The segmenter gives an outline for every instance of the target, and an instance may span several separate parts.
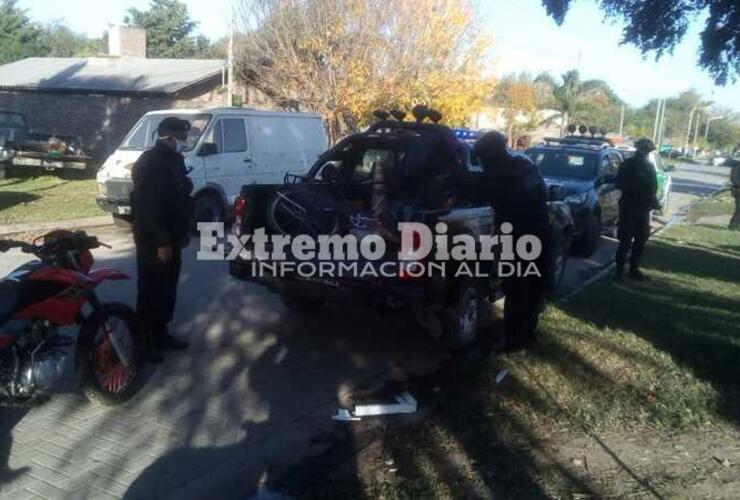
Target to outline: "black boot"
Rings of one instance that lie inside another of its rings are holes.
[[[189,346],[189,342],[178,340],[169,333],[165,324],[157,330],[153,337],[154,345],[155,349],[168,350],[186,350]]]
[[[640,281],[645,281],[649,279],[647,276],[638,269],[631,269],[629,275],[630,278]]]
[[[144,358],[147,362],[154,363],[161,363],[163,360],[163,356],[155,350],[154,341],[152,330],[151,328],[144,328],[144,339],[143,352]]]

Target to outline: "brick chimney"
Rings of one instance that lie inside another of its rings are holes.
[[[108,38],[108,52],[110,56],[123,57],[133,57],[146,58],[146,32],[144,29],[136,28],[120,25],[113,25],[109,31]]]

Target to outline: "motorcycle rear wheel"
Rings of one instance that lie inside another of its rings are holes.
[[[102,406],[112,406],[125,402],[138,392],[143,382],[144,373],[143,338],[135,313],[130,307],[120,303],[108,303],[102,305],[103,310],[101,314],[94,315],[83,324],[77,342],[76,362],[77,374],[82,391],[89,400]],[[118,357],[103,328],[106,322],[114,333],[115,337],[125,350],[129,358],[129,369],[126,368]]]

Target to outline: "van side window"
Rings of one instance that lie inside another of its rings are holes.
[[[240,118],[225,118],[221,121],[223,122],[224,152],[228,153],[233,152],[240,152],[247,151],[247,145],[245,121]]]

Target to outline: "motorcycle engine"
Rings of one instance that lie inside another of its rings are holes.
[[[62,378],[66,369],[67,354],[61,350],[49,350],[41,354],[36,361],[32,371],[34,387],[35,390],[50,391],[54,386],[58,380]]]
[[[5,391],[9,396],[28,397],[39,391],[45,392],[51,390],[57,381],[65,374],[67,357],[66,348],[75,342],[70,338],[56,333],[56,329],[45,322],[31,323],[24,334],[20,335],[18,340],[12,348],[3,352],[0,361],[0,385],[4,386]]]

